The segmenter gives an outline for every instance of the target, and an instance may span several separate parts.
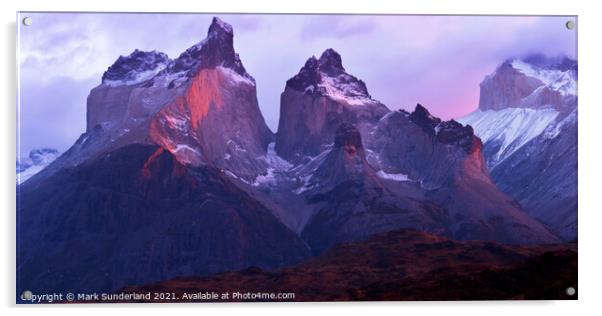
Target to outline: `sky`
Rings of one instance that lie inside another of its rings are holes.
[[[326,48],[333,48],[340,53],[347,72],[363,80],[372,96],[392,109],[412,110],[418,102],[423,105],[433,114],[444,119],[463,117],[478,107],[479,83],[506,59],[540,52],[550,56],[565,55],[576,59],[576,29],[568,30],[564,25],[571,17],[492,16],[308,15],[239,15],[217,14],[234,27],[234,46],[248,72],[256,79],[259,105],[269,127],[275,132],[278,124],[280,99],[286,80],[295,75],[310,56],[318,57]],[[19,123],[20,153],[26,155],[32,149],[46,147],[66,151],[85,130],[86,118],[86,99],[90,90],[100,84],[103,72],[121,55],[128,55],[136,49],[162,51],[174,59],[186,49],[205,38],[213,14],[22,13],[19,20],[26,16],[33,22],[28,26],[18,23]]]

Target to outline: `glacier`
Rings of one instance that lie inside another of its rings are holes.
[[[477,110],[462,118],[458,119],[459,123],[471,125],[484,144],[491,142],[499,142],[499,149],[492,158],[490,167],[494,167],[527,143],[544,132],[549,126],[554,124],[559,112],[551,108],[540,109],[520,108],[508,108],[497,111],[493,110]]]

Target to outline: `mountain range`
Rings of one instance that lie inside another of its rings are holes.
[[[19,158],[16,163],[17,184],[23,183],[34,175],[42,170],[55,160],[59,155],[59,151],[55,149],[51,148],[41,148],[39,149],[34,149],[30,151],[28,156]]]
[[[377,234],[408,229],[456,240],[479,240],[518,245],[554,244],[568,238],[553,219],[573,209],[558,208],[566,193],[552,182],[554,176],[540,161],[556,162],[555,155],[568,150],[568,160],[573,158],[571,114],[576,126],[576,106],[572,83],[545,71],[556,67],[570,78],[577,67],[564,59],[550,65],[544,58],[527,60],[531,72],[526,75],[507,62],[482,84],[480,110],[459,121],[438,119],[419,103],[412,112],[392,110],[371,96],[365,83],[345,70],[340,54],[328,48],[318,58],[311,56],[287,82],[281,97],[279,129],[275,135],[266,125],[258,105],[255,79],[247,72],[233,46],[234,32],[230,25],[214,17],[205,39],[173,59],[158,51],[135,51],[119,58],[103,73],[101,84],[92,90],[87,100],[87,128],[73,146],[42,171],[18,186],[17,291],[114,291],[132,285],[153,283],[183,276],[206,276],[253,267],[268,270],[296,265],[341,244],[364,241]],[[479,115],[496,120],[505,109],[514,109],[556,112],[560,114],[538,114],[533,120],[539,122],[542,117],[557,124],[528,139],[512,140],[495,135],[486,137],[488,123],[479,124]],[[510,172],[521,172],[520,179],[510,179]],[[507,88],[508,82],[527,88]],[[528,179],[540,181],[528,188]],[[547,79],[534,80],[533,72]],[[536,198],[541,195],[555,203]]]
[[[459,121],[471,125],[484,143],[484,155],[493,179],[499,188],[518,201],[525,211],[550,227],[566,241],[577,240],[577,62],[565,57],[552,58],[541,55],[533,55],[523,58],[512,58],[503,63],[481,83],[481,90],[479,106],[477,110]]]

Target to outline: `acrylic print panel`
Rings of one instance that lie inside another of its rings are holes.
[[[18,55],[17,266],[17,303],[116,302],[194,302],[577,299],[577,19],[573,16],[463,16],[44,13],[21,12],[18,16]]]

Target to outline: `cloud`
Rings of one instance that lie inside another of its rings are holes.
[[[44,147],[52,147],[63,151],[69,148],[81,133],[85,131],[86,119],[86,99],[91,87],[97,84],[96,78],[84,80],[77,80],[67,77],[58,77],[54,80],[45,83],[33,79],[22,83],[19,114],[20,119],[18,123],[21,137],[21,153],[26,155],[32,149]]]
[[[20,59],[21,74],[30,78],[47,82],[57,76],[69,77],[77,80],[89,78],[94,75],[98,74],[101,69],[106,69],[108,61],[112,58],[109,54],[109,49],[111,42],[108,36],[94,20],[90,21],[83,16],[75,14],[56,14],[58,15],[36,13],[32,15],[33,25],[20,28]]]
[[[300,31],[300,38],[306,41],[310,41],[322,38],[334,38],[338,39],[351,37],[361,34],[368,34],[373,30],[374,26],[370,20],[360,16],[349,16],[336,15],[332,16],[315,16],[308,19]]]
[[[401,108],[411,109],[419,102],[428,107],[431,112],[446,119],[465,115],[477,107],[480,81],[506,58],[536,52],[575,56],[576,33],[563,27],[568,17],[454,16],[401,16],[385,15],[369,16],[347,15],[235,15],[219,14],[220,18],[234,25],[235,47],[248,71],[256,78],[259,104],[268,125],[276,131],[279,118],[280,95],[287,79],[295,75],[309,56],[321,54],[329,46],[341,53],[347,71],[365,81],[372,96],[394,109]],[[187,48],[205,38],[213,14],[111,14],[37,13],[32,15],[33,26],[21,27],[20,48],[21,96],[34,110],[51,112],[52,121],[43,121],[44,115],[22,110],[23,130],[22,143],[28,147],[41,145],[60,147],[74,141],[85,128],[85,107],[87,92],[100,82],[100,75],[121,55],[127,55],[135,49],[164,51],[173,59]],[[47,133],[29,131],[44,128],[45,124],[54,124]]]

